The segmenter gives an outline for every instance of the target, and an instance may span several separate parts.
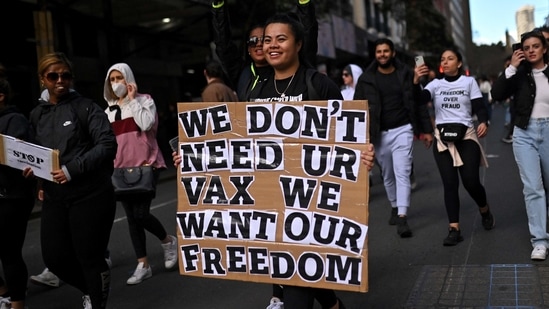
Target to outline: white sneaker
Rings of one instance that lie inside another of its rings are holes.
[[[531,259],[534,260],[545,260],[547,256],[547,247],[544,245],[536,245],[533,250],[531,254]]]
[[[152,277],[152,270],[150,266],[146,268],[144,268],[144,263],[140,262],[134,272],[132,276],[127,280],[127,284],[129,285],[133,285],[141,283],[144,280]]]
[[[170,269],[175,268],[173,267],[177,265],[178,256],[177,251],[177,238],[171,235],[168,236],[172,239],[170,243],[162,244],[161,245],[164,251],[164,254],[165,268],[169,270]]]
[[[268,309],[284,309],[284,304],[279,298],[275,297],[273,297],[272,299],[271,297],[270,304],[265,308]]]
[[[53,287],[59,287],[60,283],[60,280],[54,273],[50,272],[48,268],[45,268],[41,274],[37,275],[30,276],[30,281],[35,284],[48,286]]]
[[[9,297],[5,298],[4,297],[0,297],[0,309],[9,309],[11,308],[11,304],[10,299]]]
[[[92,309],[92,307],[91,300],[89,295],[85,295],[82,297],[83,301],[83,308],[86,309]]]

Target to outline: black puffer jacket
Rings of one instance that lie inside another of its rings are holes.
[[[23,178],[21,170],[10,167],[6,165],[0,165],[0,198],[28,198],[34,196],[36,189],[36,183],[34,178]],[[9,106],[0,110],[0,134],[11,136],[28,142],[34,142],[31,131],[30,124],[24,115],[13,106]]]
[[[513,96],[514,111],[515,115],[514,120],[514,125],[522,129],[527,129],[528,123],[530,119],[534,104],[536,92],[536,85],[532,73],[531,65],[524,63],[518,67],[516,74],[507,79],[504,73],[499,76],[492,87],[491,93],[494,100],[502,101]],[[542,72],[549,80],[549,67]]]
[[[117,150],[117,142],[106,114],[95,102],[74,92],[70,92],[56,105],[39,99],[39,105],[31,111],[30,118],[36,140],[39,145],[53,149],[59,150],[60,165],[68,170],[71,180],[65,184],[59,184],[48,181],[43,181],[43,187],[46,198],[57,200],[78,200],[96,194],[102,194],[107,190],[113,190],[111,179],[115,157]]]
[[[432,133],[433,129],[428,110],[427,105],[423,104],[417,104],[414,97],[413,76],[413,71],[408,67],[396,59],[394,59],[394,64],[399,81],[402,88],[404,109],[405,107],[408,113],[410,122],[413,128],[414,135],[418,136],[422,133]],[[367,68],[358,80],[354,96],[354,100],[367,100],[370,113],[369,119],[370,121],[370,140],[373,144],[379,141],[381,130],[380,126],[382,106],[383,103],[375,79],[375,75],[378,68],[377,64],[374,60]]]

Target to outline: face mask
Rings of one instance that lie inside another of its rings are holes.
[[[115,84],[111,84],[111,86],[115,95],[119,98],[123,98],[127,93],[127,88],[125,84],[123,83],[113,83]]]

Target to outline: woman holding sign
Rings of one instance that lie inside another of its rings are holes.
[[[274,70],[263,83],[259,84],[251,93],[251,101],[273,101],[284,102],[314,100],[343,99],[339,87],[325,75],[319,73],[305,65],[307,61],[303,58],[305,31],[297,17],[289,14],[277,14],[269,19],[266,23],[264,32],[263,51],[268,62]],[[324,308],[331,308],[335,309],[344,307],[333,290],[329,290],[311,287],[283,286],[283,293],[284,309],[297,309],[312,308],[314,299],[318,300]]]
[[[38,65],[38,77],[42,87],[48,91],[48,100],[41,98],[30,114],[31,125],[38,144],[51,149],[58,149],[60,168],[51,171],[53,181],[42,181],[43,198],[41,218],[41,243],[43,259],[47,267],[62,280],[80,290],[84,295],[84,308],[106,309],[110,286],[110,270],[104,257],[106,251],[115,214],[116,206],[111,178],[117,143],[109,122],[104,112],[95,102],[73,91],[73,65],[63,53],[56,52],[43,56]]]

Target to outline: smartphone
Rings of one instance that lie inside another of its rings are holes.
[[[177,152],[178,150],[179,138],[180,137],[176,136],[169,140],[169,142],[170,146],[172,150],[172,151]]]
[[[512,45],[512,50],[514,53],[514,51],[522,49],[521,43],[516,43]]]
[[[416,55],[415,60],[416,67],[418,67],[424,64],[425,64],[423,56],[417,56]]]

